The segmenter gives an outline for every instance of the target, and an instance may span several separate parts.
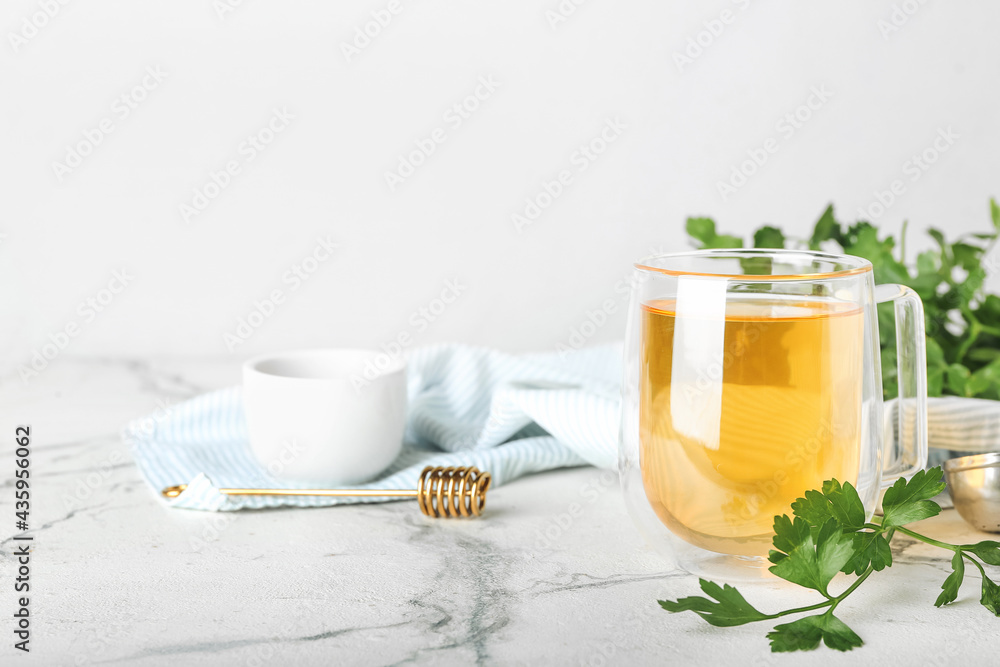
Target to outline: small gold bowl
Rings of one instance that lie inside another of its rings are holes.
[[[943,468],[945,472],[949,493],[958,512],[967,522],[981,531],[990,532],[1000,532],[1000,453],[986,453],[950,459],[944,463]]]

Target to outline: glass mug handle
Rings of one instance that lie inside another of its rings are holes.
[[[891,428],[887,418],[883,457],[882,488],[889,487],[897,478],[910,476],[926,466],[928,453],[927,434],[927,380],[925,327],[922,301],[912,289],[899,284],[883,284],[875,287],[875,301],[879,303],[894,302],[896,331],[898,396],[894,408],[896,419]]]

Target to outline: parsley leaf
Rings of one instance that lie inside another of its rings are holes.
[[[982,591],[981,604],[996,616],[1000,617],[1000,587],[988,578],[984,576],[982,582]]]
[[[809,247],[814,250],[819,250],[823,242],[832,240],[839,243],[842,242],[841,224],[835,220],[833,204],[831,204],[825,210],[818,221],[816,222],[812,236],[809,241]]]
[[[833,517],[830,501],[821,491],[813,490],[805,491],[804,497],[798,499],[791,504],[791,508],[794,516],[802,519],[812,526],[821,526],[829,519]]]
[[[945,490],[945,484],[942,480],[943,472],[939,467],[929,470],[918,471],[909,481],[899,478],[885,493],[882,504],[884,514],[882,527],[900,526],[940,514],[940,506],[929,499]]]
[[[870,565],[875,571],[880,571],[892,565],[892,552],[888,541],[880,532],[861,532],[853,534],[853,545],[854,553],[841,571],[848,574],[853,573],[860,576]]]
[[[715,248],[740,248],[744,245],[742,240],[734,236],[717,234],[715,222],[711,218],[699,217],[692,217],[687,219],[686,228],[688,235],[701,242],[700,248],[704,249]]]
[[[716,224],[711,218],[695,217],[689,217],[686,222],[686,231],[688,235],[704,244],[709,243],[716,235]]]
[[[983,541],[965,548],[966,550],[971,551],[986,563],[1000,567],[1000,542],[994,541]]]
[[[942,591],[935,602],[937,608],[955,601],[958,596],[958,592],[964,578],[965,566],[962,551],[957,551],[952,560],[952,565],[953,571],[946,579],[942,586]]]
[[[722,587],[711,581],[699,579],[701,589],[713,599],[697,596],[685,597],[676,601],[662,600],[658,601],[661,607],[670,612],[693,611],[711,625],[719,627],[729,627],[756,621],[775,618],[775,616],[764,614],[751,606],[735,588],[727,584]]]
[[[837,521],[833,519],[827,521],[820,529],[815,541],[804,519],[796,518],[789,531],[784,522],[775,521],[776,535],[773,542],[777,550],[797,542],[784,556],[772,552],[772,562],[776,563],[769,568],[770,572],[786,580],[818,591],[828,598],[827,587],[832,579],[851,558],[854,550],[852,536],[844,533]],[[780,527],[785,534],[777,533]]]
[[[755,248],[774,248],[781,249],[785,247],[785,236],[781,230],[772,226],[765,226],[758,229],[753,235],[754,245]]]
[[[844,623],[830,613],[805,617],[791,623],[778,625],[767,636],[771,643],[772,652],[786,652],[817,649],[821,640],[830,648],[842,651],[846,651],[862,646],[863,642],[859,636]]]
[[[773,527],[775,535],[772,539],[772,543],[775,549],[770,552],[769,559],[772,563],[777,563],[798,547],[806,540],[811,538],[810,524],[798,517],[793,521],[787,515],[775,516]]]
[[[859,530],[864,526],[866,513],[864,506],[854,486],[847,482],[842,485],[836,480],[829,480],[823,483],[823,493],[831,502],[833,516],[846,530]]]
[[[791,505],[793,514],[815,527],[823,526],[829,518],[836,519],[846,531],[860,530],[865,524],[865,508],[855,488],[849,482],[842,485],[834,479],[824,482],[822,492],[814,490],[808,491]]]

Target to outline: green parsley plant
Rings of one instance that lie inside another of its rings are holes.
[[[939,607],[955,601],[964,578],[966,562],[973,564],[982,576],[981,604],[995,615],[1000,617],[1000,587],[988,577],[983,564],[1000,565],[1000,542],[984,541],[974,544],[956,545],[938,541],[907,528],[906,524],[936,516],[942,508],[931,499],[944,490],[943,471],[939,467],[919,472],[909,480],[899,479],[884,493],[882,518],[865,521],[866,511],[854,486],[832,480],[825,481],[821,490],[808,491],[791,505],[793,517],[783,515],[775,517],[769,572],[783,579],[818,592],[824,600],[813,605],[766,614],[753,607],[736,588],[701,579],[700,586],[705,595],[658,601],[661,607],[670,612],[692,611],[713,626],[728,627],[809,612],[822,612],[777,625],[767,635],[773,652],[814,650],[823,642],[828,648],[847,651],[864,644],[861,638],[833,613],[871,574],[892,566],[891,540],[895,532],[952,552],[952,571],[942,585],[942,591],[934,603]],[[846,589],[836,595],[827,589],[838,572],[857,577]]]
[[[950,395],[1000,399],[1000,296],[986,293],[983,286],[989,269],[1000,268],[1000,259],[991,252],[1000,232],[1000,207],[995,200],[990,200],[993,231],[964,236],[949,243],[943,232],[932,227],[926,231],[938,247],[919,253],[911,264],[905,258],[905,222],[898,243],[891,234],[879,239],[879,229],[864,220],[848,226],[836,221],[832,204],[823,212],[808,239],[792,240],[776,227],[763,225],[753,233],[753,248],[795,248],[822,249],[866,258],[873,263],[875,283],[902,283],[916,291],[923,303],[926,320],[928,376],[928,392],[930,396]],[[883,383],[886,399],[898,395],[893,304],[882,304],[878,309]],[[745,240],[737,236],[717,233],[714,219],[693,216],[686,221],[686,232],[703,248],[742,248]],[[747,274],[762,273],[760,266],[752,258],[743,262]]]

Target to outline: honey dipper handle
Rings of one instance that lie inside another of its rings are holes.
[[[249,488],[221,488],[220,492],[229,495],[297,496],[324,496],[347,497],[391,497],[412,498],[417,496],[417,490],[389,490],[367,489],[363,490],[351,489],[271,489]],[[187,489],[187,485],[176,485],[162,489],[161,494],[167,498],[173,498],[178,496]]]
[[[350,497],[417,497],[417,490],[342,489],[265,489],[243,488],[221,488],[220,492],[229,495],[295,496],[317,496]]]

